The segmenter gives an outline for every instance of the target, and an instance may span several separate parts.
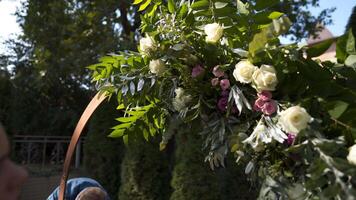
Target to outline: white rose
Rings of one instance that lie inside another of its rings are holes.
[[[306,128],[308,124],[311,120],[311,116],[307,113],[305,109],[299,106],[293,106],[283,111],[279,114],[280,116],[278,123],[284,131],[291,133],[297,134],[298,133],[302,130]]]
[[[180,111],[184,109],[191,100],[191,96],[189,95],[185,95],[185,92],[183,88],[177,88],[175,91],[176,95],[172,102],[173,106],[176,111]]]
[[[220,24],[216,23],[211,23],[213,24],[209,24],[205,25],[204,30],[206,35],[206,42],[212,43],[216,43],[222,37],[223,33],[223,28]]]
[[[139,48],[142,53],[146,55],[148,55],[148,54],[156,49],[156,45],[155,42],[152,37],[151,37],[147,35],[146,37],[140,39],[139,44]]]
[[[160,75],[165,71],[165,63],[160,59],[156,59],[158,60],[151,60],[149,64],[149,68],[151,73],[155,74]]]
[[[233,72],[233,75],[236,80],[242,83],[250,83],[252,80],[252,76],[253,74],[258,68],[252,64],[252,63],[247,60],[243,60],[238,63],[237,63]]]
[[[255,70],[252,76],[252,79],[253,85],[258,92],[265,90],[268,91],[274,91],[276,86],[277,86],[278,81],[277,79],[276,72],[273,66],[267,65],[262,65],[259,69]]]
[[[350,163],[354,165],[356,165],[356,144],[354,145],[353,146],[349,148],[349,153],[347,157],[347,159],[349,162]]]

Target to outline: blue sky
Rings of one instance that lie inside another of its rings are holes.
[[[320,0],[320,8],[311,8],[311,10],[314,14],[318,14],[324,8],[337,7],[336,11],[333,13],[332,17],[334,21],[334,24],[327,26],[334,36],[342,35],[345,29],[345,26],[351,13],[352,9],[356,4],[356,0]],[[16,18],[12,15],[16,11],[16,7],[20,5],[21,0],[0,0],[0,45],[5,40],[10,37],[12,37],[20,32],[20,29],[16,22]]]
[[[332,32],[334,36],[338,36],[343,34],[345,30],[345,27],[347,23],[348,19],[351,14],[353,7],[356,6],[356,1],[354,0],[320,0],[320,7],[318,8],[312,8],[311,10],[313,14],[316,13],[314,14],[320,13],[320,12],[323,8],[327,8],[336,7],[336,9],[333,14],[332,18],[335,23],[326,27]]]

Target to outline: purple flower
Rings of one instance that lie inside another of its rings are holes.
[[[272,101],[268,101],[264,102],[264,104],[261,110],[265,115],[271,115],[276,112],[277,108],[277,105],[275,101],[271,100]]]
[[[230,92],[231,91],[225,90],[224,90],[221,92],[221,96],[224,97],[228,97]]]
[[[230,83],[228,79],[224,79],[220,81],[220,86],[222,90],[226,90],[230,87]]]
[[[216,86],[219,85],[219,78],[214,78],[212,79],[211,80],[211,84],[212,86]]]
[[[224,70],[223,72],[220,68],[219,70],[220,66],[216,66],[213,68],[213,72],[211,72],[215,75],[214,76],[219,78],[224,76],[225,75]]]
[[[285,141],[286,144],[290,146],[294,143],[296,136],[296,135],[292,133],[288,133],[287,136],[288,137]]]
[[[220,98],[217,104],[218,109],[222,112],[225,112],[227,109],[228,103],[228,99],[227,97],[224,97]]]
[[[272,93],[269,91],[263,91],[257,94],[258,96],[258,98],[263,99],[261,100],[266,101],[271,100],[272,96]]]
[[[201,65],[196,65],[192,70],[191,76],[194,78],[195,78],[203,74],[205,70],[204,69]]]

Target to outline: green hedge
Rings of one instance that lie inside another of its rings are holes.
[[[231,156],[227,159],[226,168],[219,168],[212,171],[209,166],[209,164],[204,162],[205,154],[201,151],[203,138],[193,131],[190,133],[176,135],[176,140],[175,165],[171,182],[171,184],[174,190],[169,200],[221,200],[244,199],[248,200],[256,199],[256,191],[250,187],[250,183],[246,180],[246,176],[243,171],[235,162],[233,157]]]
[[[125,147],[121,140],[109,138],[107,136],[110,132],[110,128],[116,124],[114,118],[121,114],[116,111],[116,106],[113,100],[109,102],[104,102],[95,112],[90,122],[88,132],[84,146],[84,165],[89,176],[99,181],[108,192],[113,199],[117,199],[118,195],[118,190],[121,183],[120,177],[121,167],[121,163],[124,155]]]
[[[196,133],[190,132],[192,133],[179,134],[176,136],[176,140],[175,165],[173,172],[173,176],[171,182],[171,184],[174,190],[170,198],[172,200],[198,200],[202,199],[207,200],[217,200],[221,198],[220,190],[218,180],[218,176],[216,176],[216,172],[210,170],[208,163],[204,163],[204,154],[201,150],[202,145],[202,140],[200,136]]]
[[[122,182],[119,193],[119,200],[164,200],[168,199],[171,192],[171,189],[169,183],[170,179],[169,158],[167,154],[159,151],[159,138],[151,139],[150,142],[146,142],[142,137],[137,137],[139,138],[129,140],[129,144],[122,164],[121,178]]]

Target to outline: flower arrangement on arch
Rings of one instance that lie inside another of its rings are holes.
[[[243,3],[239,0],[200,0],[194,1],[182,0],[176,3],[170,0],[167,4],[160,0],[152,1],[135,1],[144,12],[141,25],[142,37],[139,41],[138,52],[127,51],[101,58],[100,63],[90,66],[99,90],[116,97],[119,104],[118,109],[124,110],[125,115],[116,120],[120,123],[114,127],[110,137],[122,137],[126,143],[131,134],[142,133],[145,138],[158,134],[163,134],[160,147],[162,151],[173,136],[183,131],[177,127],[186,126],[191,134],[199,134],[205,139],[204,148],[207,152],[206,161],[210,163],[212,169],[225,165],[224,158],[228,152],[233,152],[239,165],[245,163],[245,173],[261,184],[261,196],[278,196],[284,199],[291,199],[291,193],[301,199],[306,199],[316,197],[350,199],[355,195],[356,155],[355,151],[356,122],[352,117],[356,112],[356,89],[353,84],[356,77],[356,49],[352,46],[354,39],[351,33],[338,38],[338,63],[316,61],[311,58],[318,55],[331,44],[324,43],[309,47],[299,47],[295,44],[283,45],[279,44],[278,36],[287,32],[290,22],[285,14],[265,9],[269,6],[261,1],[254,3]],[[200,127],[195,130],[188,127]]]

